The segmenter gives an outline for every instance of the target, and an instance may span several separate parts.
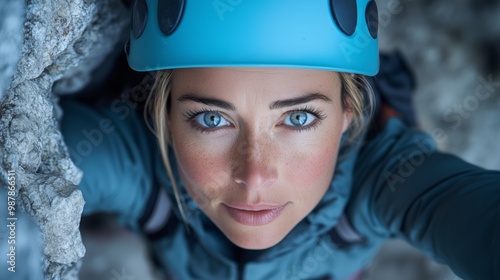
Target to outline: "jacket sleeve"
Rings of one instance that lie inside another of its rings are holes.
[[[500,279],[500,172],[486,170],[467,163],[454,156],[438,152],[432,139],[427,135],[406,127],[399,120],[391,119],[385,131],[363,148],[359,156],[354,175],[355,180],[351,200],[346,211],[355,228],[362,234],[379,238],[402,238],[429,255],[436,260],[448,264],[457,275],[465,279]]]
[[[155,139],[133,107],[121,99],[108,105],[96,106],[85,105],[65,96],[60,103],[64,113],[61,123],[61,130],[72,160],[84,173],[80,186],[86,203],[82,214],[86,215],[98,212],[117,213],[121,222],[132,229],[153,233],[165,224],[170,211],[170,204],[163,188],[159,186],[156,179],[159,174],[155,174],[161,163]]]

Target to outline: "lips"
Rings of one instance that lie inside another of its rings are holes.
[[[281,205],[245,205],[231,206],[223,204],[230,217],[239,223],[249,226],[260,226],[265,225],[270,223],[274,220],[281,214],[288,204],[288,203]]]

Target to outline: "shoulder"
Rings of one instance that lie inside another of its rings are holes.
[[[382,171],[388,171],[391,169],[409,165],[418,166],[424,163],[426,158],[437,152],[437,145],[431,136],[424,132],[415,128],[407,126],[404,122],[397,118],[390,118],[382,131],[375,137],[366,142],[360,149],[354,169],[355,177],[361,178],[365,178],[375,170]]]
[[[401,120],[397,118],[389,118],[384,128],[379,133],[364,144],[359,151],[353,171],[353,182],[351,188],[351,195],[346,210],[348,218],[362,234],[373,233],[375,224],[373,220],[373,208],[378,202],[380,197],[386,194],[396,200],[401,193],[395,191],[401,182],[405,182],[414,172],[415,168],[425,165],[435,165],[434,161],[426,160],[437,152],[437,145],[431,136],[422,131],[407,125]]]

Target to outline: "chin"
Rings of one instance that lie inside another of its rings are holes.
[[[242,228],[238,229],[226,230],[222,229],[223,232],[230,241],[237,246],[244,249],[253,250],[261,250],[270,248],[274,246],[284,239],[291,229],[287,231],[280,231],[276,230],[276,227],[269,227],[265,227],[249,228]]]

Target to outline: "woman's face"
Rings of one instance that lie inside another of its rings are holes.
[[[340,79],[336,73],[326,71],[284,68],[197,68],[175,70],[172,77],[171,108],[169,116],[169,127],[181,177],[187,190],[204,212],[234,244],[246,249],[265,249],[277,244],[316,206],[329,187],[335,167],[341,135],[348,127],[352,115],[342,108]]]

